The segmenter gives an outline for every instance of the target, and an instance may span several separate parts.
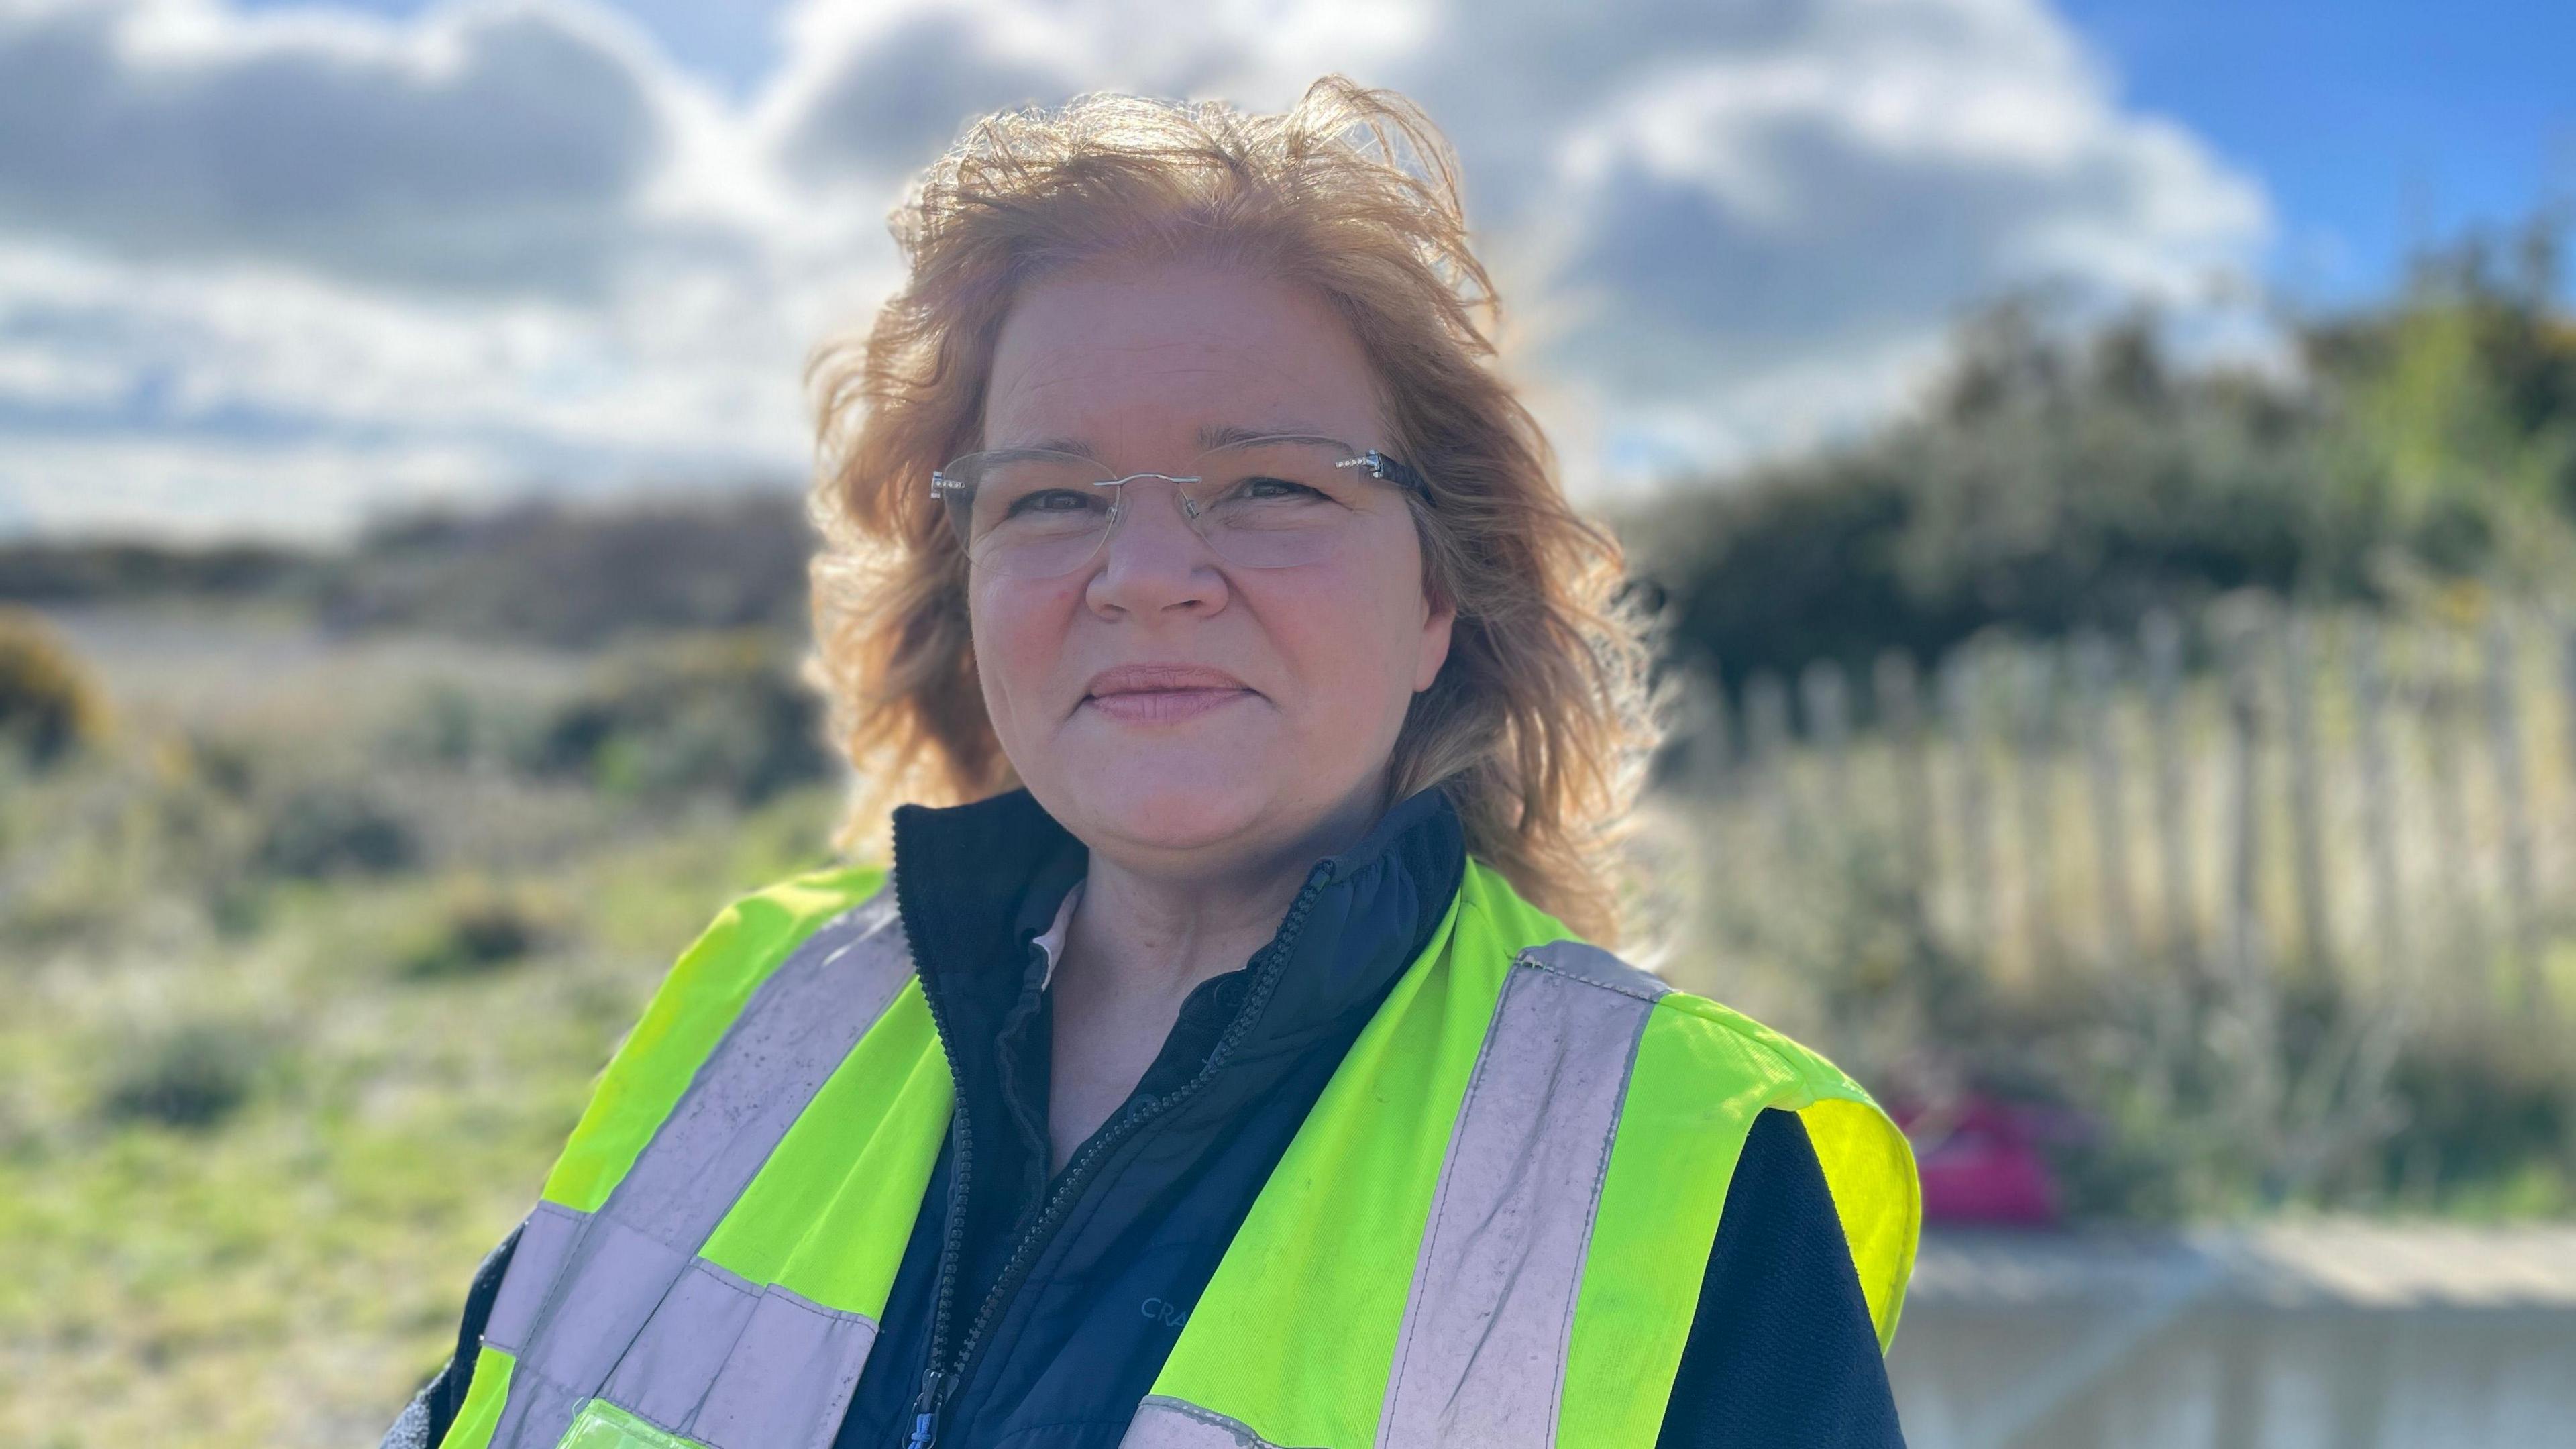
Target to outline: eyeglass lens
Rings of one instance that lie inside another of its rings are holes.
[[[1181,473],[1193,481],[1171,484],[1156,476],[1107,485],[1117,475],[1096,461],[1070,453],[1008,449],[970,455],[940,470],[948,484],[941,496],[975,566],[1014,577],[1048,577],[1079,569],[1100,548],[1123,509],[1139,503],[1124,496],[1140,482],[1150,489],[1174,488],[1174,503],[1213,552],[1230,564],[1254,569],[1312,564],[1330,556],[1359,518],[1394,495],[1361,466],[1336,466],[1351,453],[1325,440],[1276,440],[1238,444],[1204,453]]]

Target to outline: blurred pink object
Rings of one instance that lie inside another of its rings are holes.
[[[1952,1103],[1934,1107],[1911,1103],[1896,1104],[1891,1113],[1908,1135],[1916,1155],[1926,1223],[2051,1227],[2061,1222],[2061,1195],[2056,1178],[2038,1144],[2059,1134],[2061,1114],[1973,1093]]]

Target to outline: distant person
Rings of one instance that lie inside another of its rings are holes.
[[[1600,831],[1627,806],[1650,732],[1616,544],[1568,508],[1538,426],[1496,370],[1449,148],[1409,101],[1328,76],[1283,116],[1109,95],[984,119],[927,172],[895,217],[911,275],[863,338],[821,352],[816,625],[839,738],[865,783],[911,803],[891,812],[891,868],[824,868],[739,899],[681,957],[608,1067],[533,1209],[474,1279],[455,1356],[386,1439],[464,1449],[891,1446],[1876,1445],[1900,1441],[1884,1366],[1919,1226],[1906,1142],[1859,1088],[1814,1053],[1610,955],[1614,903]],[[872,805],[845,822],[851,848],[885,819]]]

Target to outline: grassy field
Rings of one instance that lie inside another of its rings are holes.
[[[730,897],[824,861],[839,788],[793,700],[776,638],[666,635],[608,652],[505,647],[397,633],[334,637],[289,612],[127,609],[58,615],[51,624],[106,703],[107,729],[91,748],[0,774],[0,1262],[0,1445],[286,1445],[368,1443],[447,1353],[472,1267],[526,1209],[594,1077],[670,962]],[[2012,757],[1994,745],[1995,917],[2018,932],[2033,879],[2049,879],[2068,954],[2044,970],[2014,938],[1982,939],[1953,867],[1925,892],[1896,872],[1895,758],[1867,731],[1840,758],[1796,744],[1754,783],[1680,780],[1652,801],[1637,837],[1635,949],[1681,983],[1734,1002],[1826,1048],[1883,1096],[1995,1089],[2060,1109],[2084,1126],[2063,1157],[2080,1211],[2145,1219],[2323,1208],[2491,1217],[2565,1213],[2576,1199],[2576,1066],[2564,1051],[2573,979],[2547,1013],[2471,1012],[2439,1031],[2410,1020],[2383,1079],[2367,1093],[2319,1066],[2385,996],[2342,814],[2335,817],[2337,968],[2284,964],[2258,1033],[2225,974],[2161,948],[2153,890],[2141,889],[2139,955],[2103,959],[2080,749],[2055,760],[2044,798],[2056,847],[2029,870]],[[2188,702],[2196,869],[2219,872],[2221,710],[2205,679]],[[2493,788],[2464,806],[2476,899],[2493,898]],[[2261,865],[2263,911],[2282,940],[2292,913],[2276,831]],[[2576,973],[2564,894],[2549,899],[2547,976]],[[2285,1170],[2318,1126],[2364,1134],[2339,1157]],[[2223,940],[2221,876],[2206,878],[2193,929]],[[2536,802],[2576,802],[2563,765],[2534,762]],[[2416,839],[2404,880],[2443,890],[2447,874]],[[2545,875],[2576,861],[2576,836],[2540,840]],[[2349,762],[2349,721],[2320,725],[2329,758]],[[1935,760],[1935,805],[1956,801],[1955,760]],[[2244,1084],[2268,1071],[2283,1085],[2255,1112]],[[2133,775],[2130,807],[2148,834],[2148,785]],[[2453,982],[2475,974],[2457,954],[2431,956]]]
[[[601,789],[595,781],[532,779],[492,757],[475,731],[543,717],[594,672],[582,658],[500,654],[402,638],[333,646],[288,621],[95,618],[68,627],[113,697],[115,734],[86,757],[0,781],[0,990],[0,1259],[0,1444],[344,1445],[370,1441],[447,1351],[473,1265],[525,1210],[600,1066],[671,959],[732,895],[822,861],[833,787],[808,783],[745,809],[729,798]]]

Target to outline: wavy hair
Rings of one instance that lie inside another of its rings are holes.
[[[1430,481],[1432,504],[1413,503],[1429,592],[1456,607],[1451,649],[1434,683],[1414,697],[1391,758],[1389,801],[1436,783],[1454,800],[1470,851],[1506,876],[1524,896],[1597,941],[1615,939],[1618,909],[1606,838],[1632,802],[1653,740],[1641,617],[1623,602],[1624,565],[1617,541],[1567,504],[1543,430],[1493,366],[1500,301],[1470,245],[1453,152],[1422,110],[1403,96],[1327,74],[1283,114],[1101,92],[981,118],[919,176],[888,220],[910,274],[865,330],[825,340],[808,362],[819,457],[808,509],[823,541],[811,565],[816,648],[806,675],[828,695],[833,737],[858,773],[834,842],[847,850],[881,835],[885,808],[903,799],[952,804],[1016,785],[985,713],[969,642],[965,560],[926,485],[932,468],[977,446],[996,335],[1012,302],[1038,278],[1096,260],[1222,259],[1313,290],[1337,309],[1371,359],[1396,449]]]

